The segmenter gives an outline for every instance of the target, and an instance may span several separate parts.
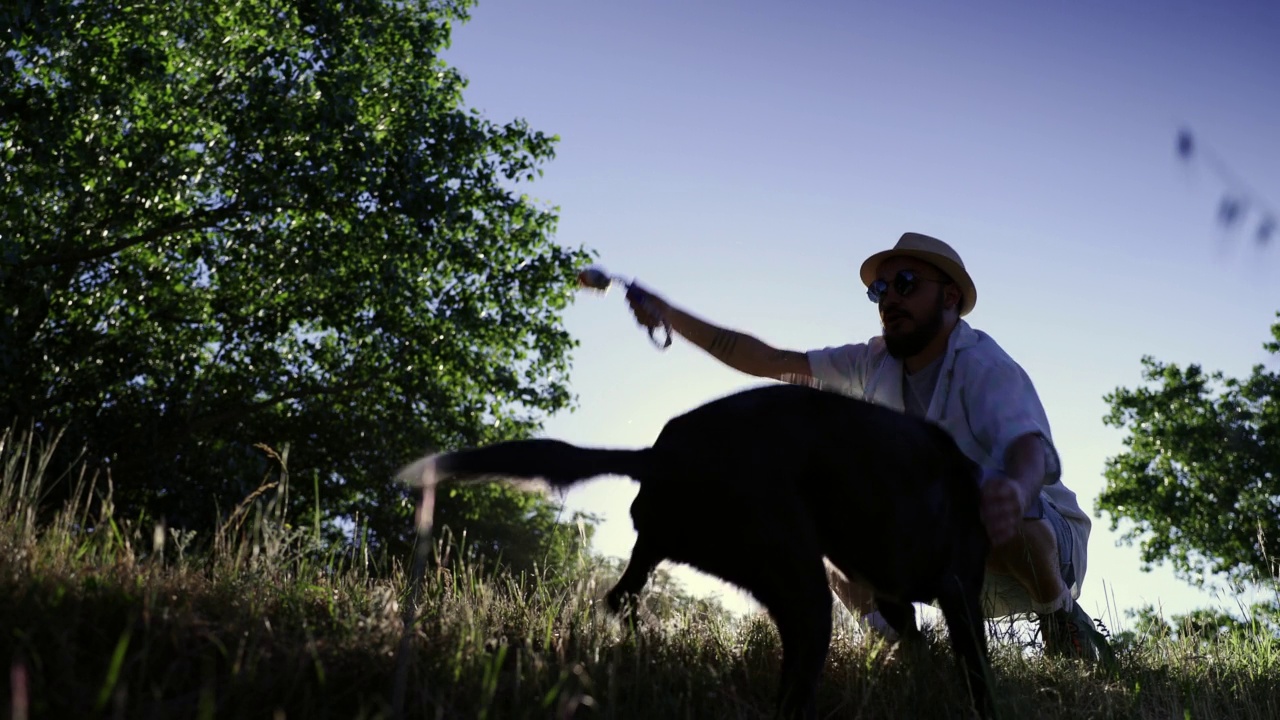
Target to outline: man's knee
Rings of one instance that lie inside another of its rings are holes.
[[[1069,585],[1069,566],[1064,565],[1059,539],[1052,524],[1045,519],[1026,521],[1012,540],[992,549],[987,566],[988,574],[1011,577],[1023,588],[1031,600],[1038,603],[1050,602],[1060,597]]]

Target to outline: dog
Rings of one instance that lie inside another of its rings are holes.
[[[920,637],[911,602],[937,602],[946,622],[953,652],[967,682],[973,711],[986,718],[994,711],[986,677],[989,655],[979,602],[989,543],[979,512],[980,467],[961,452],[950,435],[937,424],[842,394],[795,384],[771,384],[726,395],[669,420],[651,447],[636,449],[585,448],[554,439],[517,440],[423,457],[399,471],[399,480],[422,488],[427,507],[441,481],[540,481],[560,489],[602,475],[627,476],[641,486],[630,510],[637,536],[627,567],[605,599],[612,613],[635,607],[652,571],[664,560],[683,563],[746,590],[767,610],[778,630],[783,650],[776,709],[783,718],[815,718],[817,690],[832,638],[832,601],[824,558],[852,580],[873,588],[879,612],[904,640]]]

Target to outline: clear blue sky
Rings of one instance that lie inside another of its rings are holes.
[[[1186,123],[1280,212],[1280,7],[1275,2],[762,2],[639,2],[482,0],[445,57],[471,80],[465,101],[497,122],[519,117],[562,140],[544,178],[523,187],[535,198],[560,208],[559,243],[597,249],[603,267],[638,279],[693,313],[793,350],[865,340],[879,332],[877,316],[855,274],[860,261],[910,230],[934,234],[958,248],[978,285],[981,300],[968,321],[995,337],[1027,370],[1039,388],[1064,460],[1065,480],[1092,515],[1106,458],[1122,450],[1120,431],[1103,425],[1106,392],[1139,383],[1141,355],[1243,375],[1268,357],[1261,346],[1280,306],[1280,236],[1267,249],[1214,225],[1222,184],[1205,166],[1175,160],[1174,133]],[[567,327],[580,341],[571,376],[580,409],[548,419],[545,434],[586,445],[647,446],[669,417],[758,380],[735,373],[683,341],[660,353],[634,324],[619,292],[604,297],[585,295],[567,311]],[[1136,548],[1120,546],[1105,517],[1095,519],[1082,604],[1114,628],[1125,626],[1121,610],[1153,601],[1168,613],[1234,601],[1196,592],[1164,567],[1142,574]],[[626,511],[638,488],[627,480],[607,478],[571,490],[566,504],[604,516],[595,548],[625,557],[635,537]],[[680,572],[692,590],[720,594],[735,610],[750,607],[741,594],[703,575]]]

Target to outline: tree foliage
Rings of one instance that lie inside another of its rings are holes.
[[[569,407],[568,362],[573,342],[559,318],[587,253],[552,242],[556,215],[513,189],[539,175],[556,141],[519,120],[498,124],[463,106],[464,77],[441,60],[453,24],[467,19],[466,0],[428,2],[243,0],[155,4],[90,1],[10,4],[0,26],[0,416],[70,429],[63,447],[87,446],[90,457],[110,468],[121,509],[144,508],[176,525],[205,527],[255,487],[268,463],[253,444],[290,445],[294,477],[317,478],[319,498],[294,493],[300,513],[317,499],[328,518],[360,518],[378,540],[404,539],[408,500],[390,479],[395,468],[424,451],[529,435],[547,414]]]
[[[1133,524],[1122,536],[1127,543],[1141,538],[1141,559],[1148,565],[1168,560],[1182,578],[1202,587],[1212,575],[1223,574],[1235,582],[1270,580],[1276,577],[1275,557],[1280,553],[1280,375],[1259,364],[1246,379],[1225,378],[1222,372],[1207,373],[1196,363],[1183,368],[1143,357],[1145,387],[1117,390],[1106,397],[1111,407],[1106,423],[1127,430],[1124,452],[1107,461],[1105,488],[1097,500],[1098,511],[1110,513],[1113,531],[1123,518]],[[1271,326],[1272,341],[1263,344],[1269,353],[1280,354],[1280,325]]]
[[[1167,618],[1151,604],[1125,611],[1135,626],[1116,634],[1116,644],[1122,647],[1133,647],[1144,642],[1173,640],[1204,645],[1223,642],[1247,642],[1251,640],[1280,637],[1280,607],[1273,598],[1247,607],[1241,606],[1237,615],[1218,608],[1199,608]]]
[[[598,520],[597,516],[579,512],[565,514],[563,507],[540,494],[515,490],[500,484],[489,484],[470,488],[453,487],[438,493],[436,504],[436,518],[448,527],[440,539],[445,547],[441,559],[451,563],[461,562],[486,574],[495,572],[499,566],[518,572],[532,570],[565,570],[584,558],[584,550],[590,546]]]

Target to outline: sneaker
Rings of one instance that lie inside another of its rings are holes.
[[[1040,631],[1044,641],[1046,655],[1077,658],[1092,662],[1100,662],[1109,667],[1115,667],[1115,656],[1106,638],[1096,629],[1092,620],[1078,604],[1073,603],[1071,610],[1061,609],[1049,614],[1039,616]]]
[[[1049,656],[1081,658],[1085,657],[1085,649],[1081,631],[1073,616],[1074,612],[1060,609],[1049,614],[1039,615],[1040,633],[1044,642],[1045,654]]]

